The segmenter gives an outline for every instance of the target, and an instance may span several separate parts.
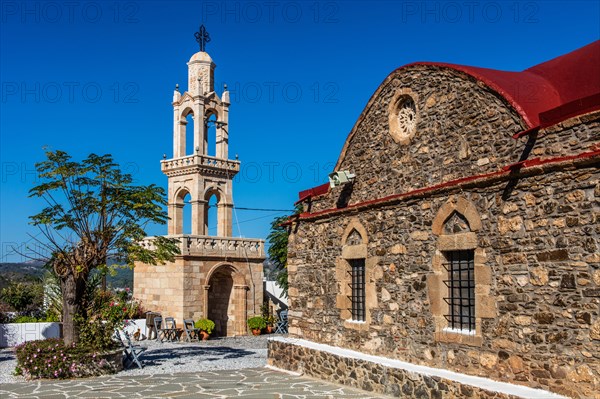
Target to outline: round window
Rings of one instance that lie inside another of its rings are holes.
[[[416,129],[416,110],[414,102],[411,97],[405,97],[404,99],[400,100],[397,117],[398,121],[398,125],[401,135],[406,137],[410,137],[415,133]]]

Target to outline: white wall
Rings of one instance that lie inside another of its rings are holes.
[[[60,323],[54,322],[48,323],[20,323],[0,324],[0,347],[14,347],[24,342],[49,338],[56,338],[60,337]]]
[[[51,323],[20,323],[0,324],[0,347],[13,347],[25,342],[50,338],[60,338],[60,323],[56,322]],[[144,338],[147,335],[145,319],[139,319],[135,320],[129,320],[125,330],[132,335],[139,329]]]
[[[263,280],[264,287],[263,288],[265,293],[267,293],[271,300],[282,309],[286,309],[288,306],[288,299],[283,293],[283,289],[279,287],[275,281]]]

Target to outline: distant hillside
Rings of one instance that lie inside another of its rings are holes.
[[[23,282],[36,280],[42,277],[45,271],[43,262],[33,261],[28,262],[18,263],[0,263],[0,289],[8,286],[10,281],[19,282]]]
[[[0,263],[0,289],[8,286],[10,282],[23,282],[36,280],[41,278],[46,271],[43,262],[31,261],[32,262],[14,263]],[[128,268],[123,269],[117,268],[115,276],[107,276],[107,286],[114,288],[120,288],[133,287],[133,270]]]

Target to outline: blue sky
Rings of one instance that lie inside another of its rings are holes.
[[[2,1],[0,7],[0,134],[1,191],[0,198],[0,236],[2,261],[20,261],[23,257],[11,254],[10,246],[23,247],[36,232],[28,223],[28,216],[40,210],[42,204],[26,196],[29,189],[37,182],[33,164],[43,159],[43,146],[66,151],[79,160],[91,153],[110,153],[141,184],[156,183],[166,188],[167,178],[159,171],[162,154],[172,155],[172,92],[176,83],[186,90],[187,60],[199,49],[193,35],[201,23],[205,24],[212,38],[206,49],[217,65],[216,80],[218,89],[226,82],[231,92],[230,125],[230,158],[238,153],[243,166],[234,186],[234,200],[237,207],[291,209],[299,191],[326,182],[347,135],[373,92],[387,75],[398,66],[417,61],[438,61],[517,71],[575,49],[600,38],[600,9],[597,1],[368,1],[121,1],[43,2]],[[275,212],[239,211],[233,229],[236,236],[265,238]],[[151,228],[150,234],[166,234],[166,225]]]

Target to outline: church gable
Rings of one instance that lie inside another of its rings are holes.
[[[371,99],[348,138],[335,170],[349,170],[356,175],[350,203],[354,203],[419,189],[465,177],[494,171],[519,159],[518,147],[511,136],[524,129],[524,125],[519,116],[499,95],[465,74],[445,68],[418,65],[394,72],[386,79]]]

